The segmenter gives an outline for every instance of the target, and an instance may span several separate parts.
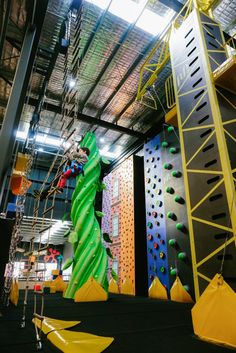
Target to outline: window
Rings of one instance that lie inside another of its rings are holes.
[[[112,219],[112,236],[115,237],[119,235],[119,217],[118,215],[114,215]]]
[[[118,198],[119,196],[119,180],[117,177],[114,181],[113,186],[113,193],[112,195],[113,199]]]

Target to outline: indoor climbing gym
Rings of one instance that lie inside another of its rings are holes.
[[[229,353],[236,349],[236,66],[236,0],[0,0],[0,353],[7,353],[191,353]]]

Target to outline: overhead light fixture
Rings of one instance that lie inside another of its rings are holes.
[[[98,140],[102,143],[106,142],[104,141],[106,140],[102,137]]]
[[[39,152],[43,152],[44,150],[44,149],[40,147],[38,150]]]
[[[71,88],[75,87],[76,81],[72,79],[71,79],[69,83],[69,87]]]

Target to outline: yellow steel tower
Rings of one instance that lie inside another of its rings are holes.
[[[215,274],[221,270],[225,279],[230,285],[235,286],[236,278],[236,251],[235,247],[236,221],[235,187],[236,175],[236,85],[234,81],[236,74],[235,58],[228,59],[226,48],[220,25],[206,13],[199,11],[196,4],[180,27],[173,26],[170,41],[170,54],[173,74],[183,166],[188,211],[189,231],[193,264],[195,294],[197,299]]]

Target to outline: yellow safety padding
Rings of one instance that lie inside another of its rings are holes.
[[[109,283],[109,286],[108,291],[111,293],[119,294],[119,290],[117,282],[112,278]]]
[[[236,325],[236,294],[228,284],[224,281],[222,276],[216,274],[192,309],[192,317],[194,332],[199,338],[217,343],[225,344],[230,346],[236,348],[236,335],[235,331]]]
[[[54,331],[48,334],[47,338],[51,341],[52,344],[65,353],[99,353],[103,351],[113,342],[114,338],[110,337],[104,337],[86,333],[84,332],[80,332],[61,330],[59,331]]]
[[[178,276],[177,275],[175,282],[174,282],[170,291],[170,296],[172,301],[182,302],[187,303],[193,303],[193,301],[190,295],[183,286]]]
[[[19,291],[18,282],[17,280],[13,280],[12,284],[9,298],[12,304],[14,304],[16,306],[18,305],[19,295]]]
[[[43,283],[43,287],[50,287],[52,282],[50,281],[44,281]]]
[[[101,301],[106,301],[108,298],[107,292],[103,289],[99,283],[92,277],[81,287],[81,288],[76,291],[74,299],[75,302],[82,302]]]
[[[158,277],[155,276],[155,277],[151,285],[150,285],[148,293],[150,298],[158,299],[162,299],[166,300],[168,299],[167,292],[166,288],[164,287],[158,278]]]
[[[56,292],[64,292],[64,290],[65,290],[67,286],[65,282],[63,280],[61,276],[58,276],[56,279],[51,282],[51,286],[55,286],[56,288]]]
[[[50,294],[56,293],[56,286],[52,285],[50,285]]]
[[[26,170],[28,161],[30,157],[30,155],[21,153],[19,152],[17,156],[17,158],[15,168],[16,171],[23,172],[23,174]]]
[[[122,285],[121,286],[121,294],[132,295],[134,295],[134,288],[132,283],[130,279],[126,277]]]
[[[47,334],[52,331],[66,329],[66,328],[70,328],[79,324],[82,321],[68,321],[53,319],[45,316],[42,322],[42,330],[44,334]],[[41,328],[41,321],[37,318],[33,318],[32,322],[39,328]]]
[[[57,275],[57,277],[60,273],[60,270],[58,269],[54,269],[56,270],[52,270],[51,274],[53,275]]]

